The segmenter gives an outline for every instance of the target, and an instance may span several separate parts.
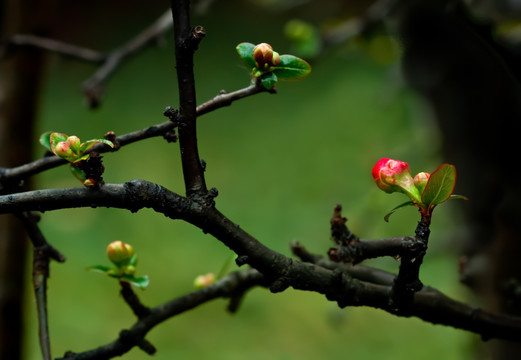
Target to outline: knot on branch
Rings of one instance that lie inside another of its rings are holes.
[[[204,207],[214,207],[215,203],[214,199],[218,196],[218,191],[216,188],[212,188],[207,191],[201,192],[195,192],[189,195],[190,199],[191,200],[200,205]]]
[[[196,51],[198,49],[199,45],[199,44],[206,35],[206,33],[204,27],[198,25],[191,28],[190,33],[183,45],[183,46],[192,51]]]
[[[125,183],[124,186],[127,196],[130,200],[130,203],[138,204],[128,209],[132,212],[136,212],[146,206],[145,202],[155,201],[160,195],[163,188],[159,185],[143,180],[132,180],[132,181]]]
[[[178,110],[171,107],[172,106],[167,106],[163,112],[163,114],[164,116],[169,118],[175,125],[177,125],[179,120],[179,112]]]

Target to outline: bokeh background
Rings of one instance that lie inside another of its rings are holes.
[[[296,82],[279,82],[277,95],[259,94],[200,117],[198,121],[200,154],[207,164],[207,184],[218,189],[217,207],[226,215],[271,248],[290,256],[289,243],[296,239],[313,252],[325,255],[332,243],[329,237],[329,221],[335,204],[342,204],[350,229],[364,239],[411,235],[419,218],[413,207],[394,214],[388,224],[382,220],[386,212],[404,200],[398,195],[386,195],[375,187],[369,171],[381,156],[407,160],[413,172],[432,171],[442,162],[438,131],[427,106],[404,83],[400,74],[400,44],[380,30],[332,47],[309,60],[314,68],[309,78]],[[291,290],[275,295],[264,289],[254,289],[247,295],[237,315],[226,313],[226,300],[217,300],[169,320],[154,329],[147,337],[158,349],[155,359],[320,359],[467,359],[478,336],[413,319],[399,318],[371,308],[347,308],[342,310],[319,294]],[[230,272],[235,269],[233,254],[217,240],[182,221],[173,221],[146,209],[135,214],[119,209],[91,208],[48,212],[42,215],[41,227],[48,240],[68,257],[65,264],[52,263],[49,291],[50,334],[55,358],[68,350],[79,352],[113,341],[121,329],[130,327],[136,319],[119,295],[119,286],[113,279],[85,270],[90,265],[108,265],[104,250],[109,242],[120,239],[133,245],[139,257],[138,275],[148,274],[151,286],[138,293],[145,304],[152,307],[194,290],[193,279],[200,274],[220,271],[226,263]],[[88,110],[80,90],[81,83],[95,71],[94,66],[50,55],[41,99],[40,119],[33,139],[46,131],[59,131],[86,139],[102,137],[109,130],[119,135],[164,121],[163,108],[178,105],[172,32],[156,47],[150,47],[125,63],[109,82],[100,109]],[[248,86],[250,79],[234,50],[239,42],[268,42],[280,53],[292,52],[292,45],[284,35],[286,22],[296,18],[315,24],[339,21],[358,15],[367,2],[353,2],[348,6],[333,1],[327,6],[292,6],[293,2],[245,1],[216,1],[204,12],[195,12],[191,23],[205,26],[207,34],[195,58],[198,104],[211,98],[222,89],[231,91]],[[101,50],[110,50],[124,42],[147,26],[169,6],[161,2],[126,2],[125,6],[97,1],[64,6],[58,34],[62,40]],[[178,144],[154,138],[124,147],[119,152],[104,154],[105,182],[120,183],[135,179],[147,179],[178,193],[184,193]],[[454,298],[469,301],[470,294],[458,283],[457,259],[460,207],[469,205],[449,202],[435,211],[429,250],[420,274],[423,281]],[[25,359],[39,359],[36,317],[30,278],[27,278],[26,330]],[[37,187],[45,188],[79,186],[66,167],[60,167],[36,176]],[[379,259],[368,263],[395,273],[399,263],[392,259]],[[137,348],[124,357],[135,360],[150,358]],[[35,152],[35,159],[44,153],[43,147]]]

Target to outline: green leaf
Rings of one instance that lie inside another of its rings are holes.
[[[274,87],[277,81],[278,80],[276,75],[274,73],[270,72],[263,75],[262,74],[261,81],[262,85],[268,90]]]
[[[414,206],[415,204],[415,203],[411,201],[407,201],[407,202],[401,204],[392,209],[391,211],[384,216],[384,220],[387,222],[389,222],[389,217],[395,212],[399,209],[408,206]]]
[[[42,134],[39,139],[40,144],[50,151],[52,152],[52,148],[50,142],[50,136],[52,132],[46,132]]]
[[[95,265],[87,268],[87,270],[90,270],[100,272],[107,274],[111,271],[114,270],[110,267],[101,265]]]
[[[311,71],[311,65],[304,60],[292,55],[280,55],[281,62],[277,66],[273,68],[273,72],[281,79],[298,79],[307,76]]]
[[[68,137],[67,135],[62,133],[52,132],[49,137],[50,137],[50,142],[51,150],[54,154],[54,149],[56,145],[60,142],[67,141]]]
[[[131,275],[125,275],[120,278],[120,279],[128,282],[135,286],[139,287],[143,289],[147,287],[149,284],[149,279],[147,275],[140,277],[135,277]]]
[[[76,166],[75,167],[72,163],[70,166],[70,169],[73,175],[79,180],[83,183],[86,179],[87,181],[87,176],[85,172]]]
[[[137,264],[137,254],[134,254],[130,260],[129,263],[129,265],[134,266],[138,265]]]
[[[241,59],[249,69],[255,68],[256,64],[256,63],[253,57],[253,50],[256,46],[252,43],[244,42],[237,45],[236,49],[238,54]]]
[[[454,165],[446,164],[442,164],[437,170],[432,173],[422,194],[422,203],[429,207],[440,204],[447,200],[452,194],[454,190],[456,182],[456,170]]]
[[[108,140],[104,139],[91,139],[93,140],[89,140],[81,144],[80,149],[80,154],[82,154],[87,150],[93,146],[99,143],[104,143],[109,146],[113,148],[114,146],[112,142]]]

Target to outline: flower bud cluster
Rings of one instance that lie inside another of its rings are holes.
[[[253,57],[256,63],[257,69],[261,71],[270,71],[270,68],[278,65],[281,61],[280,56],[277,52],[273,51],[273,49],[270,44],[264,43],[260,43],[254,47],[253,52]]]
[[[421,195],[430,177],[429,173],[423,172],[419,173],[413,178],[410,171],[409,166],[406,162],[385,158],[381,158],[372,169],[372,174],[377,186],[386,193],[401,192],[409,196],[412,201],[417,204],[421,204]]]
[[[54,146],[53,151],[56,155],[65,159],[69,161],[73,161],[79,157],[79,151],[81,143],[79,138],[76,136],[70,136],[64,141],[60,141]]]

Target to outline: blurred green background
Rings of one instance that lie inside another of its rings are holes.
[[[312,61],[313,70],[309,78],[296,82],[279,82],[277,95],[259,94],[199,118],[200,155],[207,163],[207,185],[218,189],[217,208],[269,247],[289,256],[289,242],[297,239],[311,251],[325,255],[332,243],[329,237],[329,221],[335,204],[342,204],[351,230],[364,239],[412,234],[419,218],[414,208],[401,210],[385,224],[383,214],[404,200],[398,195],[386,195],[375,187],[369,171],[381,156],[408,160],[413,172],[432,171],[441,163],[438,133],[427,107],[401,82],[399,64],[399,46],[376,34],[367,39],[335,47]],[[155,328],[147,337],[158,349],[155,359],[302,359],[463,359],[467,358],[477,337],[445,327],[428,324],[416,319],[399,318],[371,308],[347,308],[342,310],[319,294],[290,290],[274,295],[264,288],[249,292],[237,314],[226,313],[226,300],[216,300],[170,320]],[[113,341],[121,329],[130,327],[136,320],[120,296],[117,281],[85,270],[89,265],[108,264],[104,251],[109,242],[120,239],[133,245],[139,257],[138,275],[148,274],[151,286],[138,294],[145,304],[152,307],[193,290],[193,279],[200,274],[219,271],[233,254],[217,240],[190,225],[144,209],[135,214],[121,210],[87,208],[44,213],[40,226],[50,242],[68,257],[65,264],[52,263],[49,291],[50,330],[54,357],[58,357],[68,350],[79,352]],[[96,70],[93,66],[51,56],[42,98],[40,120],[34,138],[48,130],[74,134],[83,139],[102,137],[109,130],[122,134],[165,121],[162,112],[166,105],[178,106],[172,36],[170,32],[162,46],[149,48],[124,64],[108,84],[101,109],[87,110],[79,88],[82,82]],[[214,4],[206,14],[194,16],[192,23],[205,26],[207,34],[195,58],[198,103],[208,100],[222,89],[231,91],[247,86],[250,80],[234,50],[238,42],[269,42],[279,53],[289,53],[290,45],[283,35],[284,23],[298,15],[311,22],[323,13],[278,12],[249,2],[230,1]],[[100,2],[77,12],[83,17],[63,19],[62,39],[103,50],[116,47],[161,15],[165,4],[154,4],[146,9],[106,7]],[[126,146],[118,152],[104,155],[105,182],[120,183],[138,178],[156,182],[175,192],[184,193],[178,145],[157,138]],[[457,299],[468,300],[469,295],[458,282],[457,267],[458,203],[440,205],[433,220],[430,248],[421,271],[422,281]],[[39,359],[35,306],[29,277],[26,322],[26,359]],[[37,187],[48,188],[79,186],[66,167],[59,167],[36,177]],[[399,263],[391,259],[380,259],[369,263],[395,273]],[[151,358],[136,348],[124,358],[136,360]],[[35,158],[43,155],[43,147],[35,153]]]

